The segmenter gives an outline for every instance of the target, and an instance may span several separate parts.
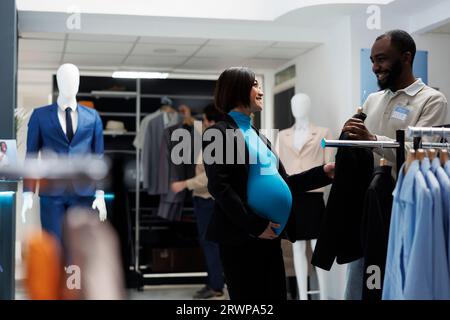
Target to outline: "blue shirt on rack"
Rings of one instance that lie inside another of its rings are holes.
[[[450,275],[447,256],[447,238],[445,234],[445,229],[446,219],[444,218],[443,197],[441,190],[440,184],[434,173],[436,170],[436,164],[439,164],[439,159],[434,159],[435,164],[432,168],[429,158],[426,158],[422,160],[421,169],[425,178],[433,199],[432,216],[432,224],[433,224],[431,238],[433,249],[433,290],[434,294],[433,299],[437,300],[450,299]]]
[[[245,114],[240,112],[231,111],[229,114],[236,123],[243,134],[249,153],[250,162],[247,189],[248,204],[255,213],[273,222],[282,225],[273,231],[278,235],[282,232],[288,220],[292,205],[292,195],[289,187],[281,176],[278,171],[278,159],[258,135],[251,125],[251,118]]]
[[[434,298],[433,289],[433,244],[432,240],[433,220],[432,215],[433,205],[433,201],[431,193],[428,187],[423,173],[419,170],[415,175],[414,189],[415,199],[415,227],[412,245],[408,264],[406,266],[407,270],[404,285],[404,299],[409,300],[431,300]]]
[[[450,177],[450,161],[447,161],[445,165],[445,170],[448,176]]]
[[[388,246],[382,297],[383,300],[400,300],[404,299],[403,289],[404,289],[407,267],[409,264],[409,255],[411,250],[415,228],[415,193],[414,186],[416,173],[419,172],[419,161],[413,161],[409,167],[407,173],[404,174],[405,163],[401,168],[393,194],[393,206],[390,225]]]
[[[433,172],[434,172],[437,179],[441,188],[442,199],[443,203],[443,209],[444,229],[444,233],[446,241],[445,242],[447,250],[447,256],[449,272],[450,272],[450,237],[449,233],[450,227],[449,222],[450,224],[450,179],[441,165],[439,158],[435,158],[432,163],[431,167]]]

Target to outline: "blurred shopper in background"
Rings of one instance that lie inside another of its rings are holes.
[[[194,299],[215,299],[224,297],[223,289],[224,285],[223,271],[220,256],[218,243],[206,240],[206,233],[209,222],[214,210],[214,200],[208,191],[207,187],[208,181],[202,161],[202,154],[200,152],[196,167],[196,174],[193,178],[183,181],[174,182],[171,187],[174,192],[179,192],[185,189],[193,191],[194,214],[195,214],[198,231],[198,238],[205,257],[208,276],[206,285],[194,295]],[[223,115],[212,105],[208,105],[204,110],[203,121],[203,128],[205,129],[213,125],[217,122],[223,119]]]

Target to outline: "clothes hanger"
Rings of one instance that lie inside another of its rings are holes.
[[[410,149],[408,153],[404,172],[406,175],[406,173],[410,166],[413,161],[416,160],[416,151],[414,149]]]
[[[440,152],[440,161],[442,166],[446,166],[445,165],[449,159],[449,154],[447,149],[442,149]]]
[[[380,167],[384,167],[389,165],[388,161],[384,158],[384,149],[385,148],[381,147],[381,151],[382,155],[381,159],[379,161],[379,165]]]
[[[429,149],[428,152],[428,157],[431,163],[436,157],[436,155],[437,153],[435,149]]]
[[[416,159],[420,161],[421,162],[426,157],[426,153],[424,149],[418,149],[416,153]]]
[[[384,167],[389,165],[389,163],[385,158],[381,158],[379,164],[380,167]]]

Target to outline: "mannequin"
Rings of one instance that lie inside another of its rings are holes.
[[[44,146],[54,152],[68,156],[88,156],[92,154],[103,157],[103,127],[100,117],[96,111],[77,104],[76,97],[79,86],[79,70],[74,64],[64,64],[59,67],[56,75],[59,92],[57,102],[51,105],[34,109],[28,125],[27,152],[27,158],[36,157],[38,153]],[[62,217],[65,212],[57,212],[71,206],[86,206],[87,199],[94,199],[90,206],[99,212],[99,217],[102,222],[106,219],[107,213],[103,190],[97,190],[91,187],[77,185],[73,182],[73,186],[68,184],[63,186],[59,185],[53,185],[45,190],[40,190],[41,204],[41,221],[43,229],[52,232],[61,240]],[[35,186],[32,182],[24,181],[23,205],[21,214],[23,223],[26,223],[26,212],[33,207],[33,197],[35,190]],[[51,205],[55,199],[59,199],[58,205]],[[70,118],[71,128],[68,127]]]
[[[328,151],[326,154],[320,146],[320,141],[324,138],[331,139],[330,129],[317,127],[309,122],[309,115],[311,108],[311,100],[306,94],[300,93],[294,96],[291,100],[291,110],[295,120],[294,126],[280,132],[279,143],[279,152],[281,161],[285,164],[287,173],[291,175],[305,171],[314,166],[329,162],[331,155]],[[296,220],[301,220],[300,225],[310,224],[314,225],[314,231],[309,231],[303,235],[297,230],[298,235],[297,240],[292,246],[294,265],[300,300],[308,300],[307,289],[308,263],[306,254],[307,240],[311,240],[311,244],[312,250],[314,250],[318,233],[318,227],[321,214],[320,208],[324,208],[323,197],[323,190],[315,190],[305,195],[299,195],[293,194],[294,197],[299,197],[298,208],[293,207],[296,214]],[[327,295],[326,284],[326,275],[325,271],[317,268],[316,271],[319,282],[320,294],[320,299],[326,299]],[[304,217],[305,211],[300,216],[298,210],[307,211],[318,207],[318,214],[315,209],[311,212],[305,212],[314,220],[314,224]],[[309,200],[312,196],[313,201]]]

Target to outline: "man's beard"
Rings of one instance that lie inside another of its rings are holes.
[[[393,89],[392,88],[400,76],[403,70],[402,64],[400,60],[397,60],[392,66],[386,79],[382,80],[383,81],[378,80],[378,85],[381,90],[389,89]]]

